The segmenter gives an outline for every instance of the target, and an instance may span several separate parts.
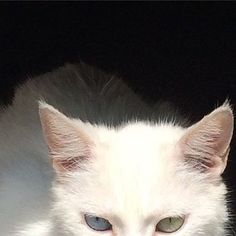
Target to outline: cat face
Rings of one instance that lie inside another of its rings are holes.
[[[45,136],[56,173],[56,177],[53,189],[55,196],[55,205],[54,209],[55,221],[55,230],[58,235],[77,235],[96,236],[100,235],[109,236],[160,236],[171,235],[176,236],[215,235],[220,236],[225,235],[224,224],[227,219],[227,211],[225,201],[226,189],[219,176],[225,168],[228,152],[228,148],[232,134],[232,113],[229,107],[225,105],[218,109],[190,128],[186,129],[170,124],[158,124],[134,123],[115,129],[87,124],[80,121],[67,118],[49,105],[43,104],[40,109],[40,113]]]

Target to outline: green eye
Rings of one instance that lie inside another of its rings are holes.
[[[104,231],[111,230],[112,228],[112,226],[109,221],[103,218],[95,216],[93,216],[85,214],[84,217],[87,224],[90,228],[96,231]]]
[[[169,217],[165,218],[160,221],[159,222],[156,227],[156,231],[162,232],[165,233],[172,233],[180,229],[182,226],[184,222],[184,218],[178,217]]]

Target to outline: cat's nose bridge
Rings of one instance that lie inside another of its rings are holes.
[[[155,236],[155,230],[151,227],[149,227],[141,229],[138,227],[133,227],[129,229],[126,229],[128,230],[122,232],[122,234],[117,234],[120,236]],[[116,236],[118,235],[113,235]]]
[[[122,236],[153,236],[156,235],[152,232],[153,233],[149,232],[129,232],[131,233],[122,234]]]

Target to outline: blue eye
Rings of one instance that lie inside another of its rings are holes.
[[[88,226],[94,230],[99,231],[104,231],[111,230],[112,228],[112,226],[109,221],[103,218],[95,216],[87,215],[85,213],[84,217],[86,222]]]

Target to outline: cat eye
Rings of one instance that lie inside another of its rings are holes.
[[[112,228],[112,226],[109,221],[103,218],[95,216],[85,214],[84,217],[85,220],[88,226],[92,229],[98,231],[104,231],[111,230]]]
[[[159,222],[156,226],[156,231],[162,232],[165,233],[171,233],[175,232],[181,228],[184,222],[184,218],[180,217],[169,217],[165,218],[160,221]]]

